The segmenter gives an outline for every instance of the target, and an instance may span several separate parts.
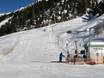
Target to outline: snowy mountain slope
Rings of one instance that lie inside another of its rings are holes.
[[[24,58],[24,60],[31,61],[36,61],[34,60],[38,61],[43,60],[43,61],[47,60],[47,61],[53,58],[53,56],[49,56],[48,58],[48,55],[53,55],[53,52],[56,53],[55,49],[56,50],[54,47],[56,47],[52,44],[51,44],[49,36],[51,34],[46,33],[45,35],[43,31],[32,30],[32,31],[20,34],[19,34],[15,37],[19,40],[16,40],[18,43],[14,50],[13,49],[13,54],[11,53],[9,54],[11,55],[5,56],[10,58],[11,56],[12,58],[11,60],[19,60],[20,58],[20,60]],[[11,37],[9,37],[9,39],[14,39]],[[33,33],[38,33],[36,34],[31,34]],[[12,59],[15,58],[16,58],[18,59]],[[29,57],[27,56],[30,55]],[[16,43],[15,41],[14,43]],[[44,52],[44,56],[43,54]],[[7,59],[9,58],[5,58]]]
[[[25,9],[35,4],[34,3],[33,1],[32,3],[31,3],[28,5],[15,10],[14,9],[14,13],[17,12],[23,11]]]
[[[97,19],[92,21],[93,22],[87,22],[89,23],[82,22],[82,19],[80,18],[73,19],[73,20],[61,23],[57,23],[49,26],[37,29],[23,32],[15,33],[18,35],[15,35],[11,36],[11,35],[6,37],[7,40],[2,40],[2,37],[1,40],[1,46],[3,46],[3,44],[7,43],[12,41],[11,46],[8,45],[10,50],[13,49],[12,53],[11,53],[4,58],[8,60],[9,57],[11,57],[11,59],[12,60],[18,60],[25,59],[21,61],[27,60],[25,61],[50,61],[59,59],[57,58],[58,53],[63,49],[61,48],[64,48],[66,43],[66,39],[68,39],[69,38],[67,34],[66,35],[62,35],[64,34],[68,31],[70,30],[75,32],[76,31],[80,31],[80,30],[82,31],[88,28],[96,26],[98,19],[102,18],[103,20],[103,15]],[[80,34],[76,33],[78,34],[74,34],[74,38],[72,33],[72,35],[70,35],[74,40],[78,35],[80,40],[81,36],[81,32]],[[59,40],[61,39],[61,45],[59,41]],[[4,49],[1,49],[2,52],[5,48],[4,46]],[[5,56],[4,54],[2,55],[1,53],[1,56]],[[53,59],[54,56],[56,56],[56,58]],[[16,45],[15,47],[12,45]],[[7,48],[7,52],[8,54],[8,50]],[[60,37],[65,36],[62,38]],[[71,41],[73,42],[75,40]],[[44,53],[44,54],[42,53],[43,51]],[[12,58],[14,58],[16,59],[12,59]],[[30,57],[31,55],[31,59]],[[40,57],[42,58],[39,58]]]
[[[8,22],[7,23],[4,27],[8,30],[8,31],[2,30],[2,28],[0,28],[1,29],[0,32],[1,33],[0,36],[1,36],[15,32],[24,31],[24,30],[28,30],[41,27],[47,26],[47,25],[61,22],[65,21],[70,20],[79,16],[79,17],[83,15],[86,11],[87,15],[87,18],[90,18],[91,21],[91,17],[99,16],[103,14],[104,12],[103,8],[101,7],[104,7],[104,2],[99,2],[99,0],[94,0],[96,1],[92,0],[91,1],[87,0],[89,1],[83,0],[84,1],[80,0],[71,0],[73,1],[65,0],[40,0],[38,1],[40,2],[36,1],[24,7],[20,7],[22,8],[16,10],[12,12],[8,15],[3,15],[5,16],[0,17],[0,22],[6,18],[9,17],[13,16],[13,18]],[[86,10],[89,6],[90,11],[87,13]],[[11,32],[7,32],[9,31],[13,31]],[[91,14],[88,14],[90,13],[91,11]],[[8,26],[9,24],[9,28]]]
[[[90,36],[93,40],[95,38],[96,34],[94,32],[94,27],[99,25],[102,26],[104,25],[104,15],[102,15],[102,16],[97,18],[97,19],[90,21],[84,26],[77,28],[78,29],[73,32],[76,32],[76,36],[74,33],[75,38],[81,38],[81,37],[85,39],[89,37],[89,32],[90,34]],[[78,35],[78,33],[79,33],[79,34]],[[104,36],[103,35],[103,37],[104,37]]]
[[[78,30],[83,30],[84,28],[84,30],[91,27],[95,26],[100,22],[96,22],[101,18],[104,17],[102,14],[102,16],[96,19],[91,22],[85,23],[86,22],[82,22],[81,18],[77,18],[70,21],[60,23],[56,23],[56,24],[41,28],[28,31],[16,33],[18,35],[12,34],[11,35],[6,37],[7,39],[7,41],[5,41],[5,39],[2,40],[2,37],[1,40],[2,44],[0,44],[1,45],[3,46],[3,44],[8,41],[9,43],[12,39],[13,40],[10,47],[12,48],[13,47],[13,51],[8,55],[2,59],[7,59],[7,61],[10,57],[10,60],[18,60],[25,61],[23,60],[28,61],[51,61],[59,59],[57,58],[58,54],[65,46],[67,39],[69,38],[69,41],[71,42],[71,40],[70,39],[73,39],[72,42],[74,42],[74,41],[78,35],[80,40],[81,37],[80,36],[81,32],[79,35],[78,33],[73,35],[74,34],[69,35],[73,37],[70,38],[68,36],[67,34],[65,35],[66,32],[70,30],[74,32]],[[15,44],[17,45],[14,48],[12,45],[16,45]],[[60,44],[60,40],[61,38],[61,42]],[[4,44],[4,48],[5,50],[5,46]],[[7,48],[7,52],[8,54],[8,50]],[[83,36],[86,34],[81,35]],[[60,37],[65,36],[62,38]],[[15,58],[17,59],[12,59]],[[16,39],[17,37],[17,41]]]
[[[0,13],[0,17],[4,15],[7,15],[11,13],[12,12],[7,12],[9,13]]]
[[[26,31],[15,33],[1,37],[0,38],[0,78],[103,78],[104,76],[104,66],[102,65],[95,65],[91,66],[87,65],[73,65],[73,63],[67,64],[57,63],[51,63],[52,61],[56,61],[58,60],[58,56],[61,50],[64,54],[66,54],[66,51],[68,48],[70,53],[74,53],[75,47],[75,41],[77,41],[78,45],[81,45],[77,47],[81,49],[82,49],[82,45],[88,41],[89,37],[89,35],[94,38],[95,38],[95,34],[91,31],[90,35],[88,31],[85,31],[90,28],[94,28],[97,24],[101,24],[103,25],[104,16],[102,14],[102,16],[98,18],[88,22],[82,22],[82,20],[80,17],[72,20],[47,26],[47,27],[40,28],[27,31]],[[0,24],[4,25],[9,19],[10,18],[8,18],[1,22]],[[69,0],[60,0],[63,2]],[[24,9],[20,8],[22,9],[18,9],[18,11],[20,11]],[[66,33],[69,31],[71,31],[71,33]],[[102,34],[103,35],[104,37],[104,34]]]
[[[62,51],[64,50],[62,49],[67,49],[66,42],[67,44],[67,40],[74,42],[76,36],[78,34],[80,36],[78,33],[76,34],[74,32],[77,32],[76,31],[81,29],[82,30],[86,28],[86,27],[89,28],[95,25],[96,24],[91,22],[87,23],[83,22],[82,21],[80,17],[70,21],[59,23],[54,24],[46,27],[35,29],[27,31],[20,32],[11,34],[6,36],[0,37],[0,76],[2,78],[44,78],[52,78],[50,77],[59,78],[93,78],[91,77],[98,78],[103,78],[104,76],[103,74],[104,70],[103,71],[104,66],[100,65],[96,66],[83,65],[85,66],[75,65],[74,67],[72,63],[71,65],[65,64],[61,64],[49,63],[52,61],[56,61],[58,60],[58,56],[61,50]],[[74,33],[70,34],[65,33],[70,30]],[[92,20],[96,22],[99,21],[97,20],[99,19]],[[101,15],[102,21],[104,16],[102,16]],[[72,36],[74,36],[75,34],[75,37]],[[75,47],[74,45],[73,48]],[[83,35],[85,35],[84,33]],[[88,26],[90,27],[87,27]]]
[[[70,39],[71,39],[72,42],[74,42],[74,38],[78,35],[79,37],[81,36],[77,33],[76,35],[75,32],[78,30],[82,30],[86,28],[89,25],[88,29],[89,28],[95,25],[93,25],[93,24],[89,22],[89,23],[82,22],[81,18],[77,18],[70,21],[65,22],[61,23],[57,23],[46,27],[35,29],[27,31],[20,32],[11,34],[6,36],[0,37],[0,76],[2,78],[44,78],[42,77],[49,78],[53,77],[56,78],[95,78],[103,78],[104,76],[103,74],[104,70],[103,71],[104,66],[100,65],[96,66],[82,65],[84,66],[78,65],[73,66],[73,64],[70,65],[66,64],[61,64],[49,63],[52,61],[57,61],[58,59],[59,52],[64,50],[67,49],[66,44],[67,43],[66,41]],[[71,34],[67,34],[66,32],[70,30],[74,32]],[[96,22],[98,19],[93,20]],[[101,17],[103,21],[103,16],[101,16]],[[74,45],[73,48],[75,47]],[[75,37],[73,37],[74,35]]]
[[[0,22],[0,27],[8,22],[12,17],[8,17],[10,18],[7,18],[4,20]]]
[[[0,15],[0,17],[4,15],[2,12]]]
[[[8,40],[10,39],[11,41],[13,37],[15,38],[15,39],[17,38],[19,41],[15,40],[14,42],[15,45],[16,42],[15,41],[19,42],[18,43],[16,47],[14,48],[13,46],[14,50],[12,51],[13,53],[14,54],[10,53],[11,54],[5,57],[9,57],[10,58],[11,56],[11,60],[19,60],[23,61],[20,59],[24,59],[23,62],[24,60],[29,61],[51,61],[59,59],[57,57],[61,49],[62,48],[58,47],[59,43],[58,45],[57,39],[60,34],[61,36],[61,33],[65,33],[67,31],[72,28],[72,30],[74,26],[73,25],[76,25],[77,28],[77,24],[78,23],[74,24],[74,22],[79,20],[81,18],[77,18],[77,19],[72,20],[74,21],[69,21],[61,23],[57,24],[59,23],[57,23],[54,28],[54,25],[52,25],[53,27],[53,33],[51,30],[51,26],[46,27],[38,29],[33,30],[26,32],[21,33],[17,33],[17,34],[16,36],[15,34],[16,38],[15,37],[13,36],[7,37],[5,37],[9,39]],[[47,31],[45,32],[44,33],[44,28]],[[82,25],[80,24],[82,23],[78,24],[78,26]],[[7,41],[3,41],[5,45],[5,43]],[[8,58],[3,58],[6,59],[8,60]],[[81,22],[81,21],[82,20],[78,21]],[[43,51],[44,53],[44,54],[42,53]],[[31,55],[30,56],[30,57],[27,56]],[[15,58],[17,59],[12,59]],[[70,23],[71,25],[69,25]],[[2,43],[1,45],[3,45]],[[39,58],[40,57],[42,58]]]

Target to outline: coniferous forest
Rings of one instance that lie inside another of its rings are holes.
[[[32,4],[29,6],[28,6],[21,10],[18,10],[2,16],[0,16],[0,22],[6,19],[7,18],[11,17],[11,19],[4,25],[0,27],[0,36],[8,34],[15,32],[27,30],[31,29],[36,28],[47,26],[47,25],[56,23],[65,21],[70,20],[74,18],[79,17],[86,13],[86,9],[89,8],[91,9],[91,12],[93,16],[101,16],[104,12],[104,8],[103,10],[104,4],[104,0],[100,2],[97,1],[99,0],[43,0]]]

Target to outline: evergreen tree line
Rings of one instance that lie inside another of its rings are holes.
[[[86,8],[91,8],[93,11],[93,15],[94,15],[98,14],[99,16],[103,14],[104,12],[104,8],[103,10],[104,4],[104,2],[103,1],[99,3],[98,4],[97,0],[51,0],[45,1],[47,0],[43,0],[41,1],[40,1],[20,11],[17,11],[10,14],[9,17],[12,16],[12,19],[8,20],[10,21],[8,22],[0,28],[0,36],[7,34],[9,34],[15,32],[27,30],[35,28],[44,27],[42,26],[47,26],[47,25],[59,22],[70,20],[78,16],[82,16],[86,11]],[[7,15],[5,16],[0,17],[0,21],[1,21],[7,18],[8,17]]]

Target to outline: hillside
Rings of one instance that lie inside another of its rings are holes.
[[[4,59],[11,60],[15,60],[15,61],[19,59],[24,62],[24,60],[27,61],[48,61],[57,60],[58,52],[60,52],[62,50],[66,50],[66,45],[68,40],[68,47],[69,45],[70,49],[75,48],[75,45],[70,45],[75,43],[76,39],[78,41],[79,51],[87,41],[88,43],[89,36],[91,35],[91,39],[102,38],[100,37],[104,38],[104,32],[101,32],[100,30],[102,29],[102,31],[104,30],[103,24],[104,22],[104,15],[103,15],[98,18],[94,20],[88,22],[82,22],[82,19],[79,17],[70,21],[68,21],[60,23],[53,24],[48,26],[36,29],[25,31],[20,32],[16,33],[1,37],[0,39],[0,43],[1,49],[0,47],[1,56],[3,56],[3,61]],[[96,32],[96,26],[97,27],[99,27],[99,25],[102,27],[99,30],[99,33],[94,33]],[[90,35],[89,32],[90,31],[84,31],[91,28],[93,31],[90,32]],[[71,33],[68,33],[68,31],[71,31]],[[81,44],[82,46],[79,45]],[[12,59],[15,58],[17,59]],[[44,55],[45,54],[47,55]]]
[[[92,78],[90,77],[97,78],[103,78],[104,76],[103,71],[104,73],[104,66],[102,65],[92,65],[94,66],[84,64],[79,66],[77,62],[76,65],[73,65],[73,63],[68,64],[64,63],[52,63],[52,61],[58,61],[58,59],[60,51],[62,51],[66,57],[66,52],[67,48],[66,45],[68,40],[68,47],[71,54],[75,53],[74,52],[73,49],[75,49],[75,43],[74,45],[75,40],[78,40],[79,47],[84,47],[79,45],[82,44],[83,44],[82,39],[84,38],[85,43],[88,40],[89,36],[88,31],[84,32],[81,32],[91,28],[94,28],[100,24],[101,26],[102,22],[104,25],[104,15],[101,16],[88,22],[83,22],[81,18],[81,17],[68,21],[54,24],[44,27],[30,30],[19,32],[11,34],[1,37],[0,38],[0,77],[3,78],[44,78],[42,77],[49,78],[53,77],[56,78]],[[92,38],[90,39],[93,39],[95,34],[92,34],[95,32],[91,32],[90,35],[92,35]],[[71,31],[71,33],[67,33],[70,31]],[[97,33],[96,36],[98,36]],[[65,59],[66,58],[62,59],[65,60]],[[88,37],[85,37],[86,36]]]
[[[81,62],[79,61],[79,57],[82,58],[80,51],[84,49],[86,50],[86,56],[88,51],[86,47],[88,47],[86,44],[93,40],[99,39],[99,42],[101,38],[104,42],[104,12],[103,5],[104,7],[104,2],[99,2],[104,0],[37,0],[40,2],[30,4],[30,5],[26,6],[14,11],[15,12],[0,15],[0,67],[0,78],[104,78],[104,66],[103,64],[89,65],[84,63],[83,58]],[[78,56],[78,58],[76,63],[74,65],[73,61],[75,53],[76,47],[77,44]],[[62,63],[59,63],[59,55],[61,51],[64,55]],[[67,50],[70,54],[70,63],[66,63]]]
[[[93,12],[93,15],[96,16],[96,15],[99,16],[103,14],[104,12],[103,5],[104,7],[104,2],[100,2],[97,0],[93,0],[95,1],[91,0],[92,1],[87,0],[42,0],[36,3],[32,3],[31,5],[24,7],[21,8],[11,13],[0,17],[0,22],[8,18],[8,17],[12,17],[12,19],[11,19],[5,24],[1,26],[0,30],[0,34],[1,36],[4,35],[9,34],[15,32],[27,30],[31,29],[38,28],[46,26],[50,24],[52,24],[65,21],[70,20],[77,17],[81,16],[86,13],[86,8],[91,8]]]

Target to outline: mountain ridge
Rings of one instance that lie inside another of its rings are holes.
[[[13,17],[13,18],[8,21],[10,22],[8,22],[0,28],[0,32],[2,34],[0,34],[1,36],[4,35],[15,32],[27,30],[35,28],[37,28],[49,25],[50,24],[52,24],[65,21],[70,20],[79,16],[81,16],[86,13],[86,8],[91,8],[93,11],[93,15],[100,14],[98,15],[102,15],[104,12],[103,8],[104,4],[104,2],[99,2],[98,4],[97,0],[94,3],[93,1],[93,0],[92,1],[93,3],[90,3],[89,0],[87,0],[87,3],[86,0],[72,0],[74,1],[70,0],[46,0],[48,1],[44,0],[40,0],[42,1],[39,1],[35,3],[33,3],[28,6],[24,7],[21,10],[21,8],[16,11],[10,13],[10,14],[2,16],[1,18],[0,16],[0,21],[4,20],[8,17],[14,16]]]

